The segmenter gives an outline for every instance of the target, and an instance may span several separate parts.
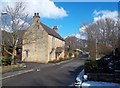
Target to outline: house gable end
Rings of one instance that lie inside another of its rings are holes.
[[[44,29],[48,34],[57,38],[63,41],[65,40],[54,30],[50,28],[44,24],[40,22],[40,23]]]

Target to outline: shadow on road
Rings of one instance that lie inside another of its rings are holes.
[[[71,76],[74,80],[75,83],[76,78],[83,69],[84,67],[84,65],[83,65],[81,66],[80,66],[74,70],[73,71],[69,71],[71,75]]]
[[[32,86],[34,88],[34,86],[38,87],[47,88],[52,86],[53,88],[53,86],[57,88],[60,86],[67,88],[70,85],[74,83],[77,76],[82,70],[84,67],[84,65],[81,65],[84,63],[80,60],[76,59],[76,60],[68,62],[68,63],[61,64],[53,66],[50,66],[40,69],[40,71],[35,71],[21,75],[17,76],[4,80],[3,79],[3,83],[4,87],[2,88],[7,88],[4,86],[17,86],[17,88],[20,86],[25,87],[23,86],[29,87],[27,86]],[[32,64],[35,66],[37,65]],[[41,64],[40,68],[42,66]],[[19,81],[19,82],[16,81],[20,80]]]

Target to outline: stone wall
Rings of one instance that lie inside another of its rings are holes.
[[[41,25],[39,24],[34,24],[34,22],[26,32],[24,36],[23,44],[24,44],[22,48],[23,48],[22,53],[22,61],[36,62],[47,63],[48,61],[48,52],[47,54],[48,48],[48,35]]]
[[[39,21],[39,17],[34,17],[34,20],[32,24],[25,33],[23,39],[22,54],[22,61],[35,62],[48,63],[48,61],[53,61],[51,60],[60,59],[58,58],[60,57],[64,58],[64,50],[65,42],[57,38],[50,35],[48,35],[48,34],[40,24]],[[56,59],[56,53],[55,55],[56,49],[57,47],[61,47],[63,48],[62,53],[60,53],[59,57],[58,56]],[[54,38],[54,42],[53,44],[53,40]]]
[[[65,58],[64,57],[64,50],[65,42],[55,37],[54,36],[55,40],[54,38],[54,43],[52,43],[53,41],[53,36],[49,35],[48,36],[48,47],[49,45],[48,49],[48,53],[49,61],[52,61],[56,59],[55,53],[55,49],[58,47],[63,47],[63,50],[59,57]]]

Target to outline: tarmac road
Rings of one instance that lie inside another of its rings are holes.
[[[2,80],[2,82],[3,88],[5,87],[3,86],[68,86],[72,84],[73,82],[74,84],[75,79],[79,73],[84,67],[84,60],[78,59],[73,59],[75,60],[71,60],[65,63],[57,64],[58,65],[49,66],[42,68],[38,67],[38,68],[30,72],[22,74],[8,78]]]

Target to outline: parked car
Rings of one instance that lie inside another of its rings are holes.
[[[90,58],[90,55],[88,54],[82,54],[81,58]]]

